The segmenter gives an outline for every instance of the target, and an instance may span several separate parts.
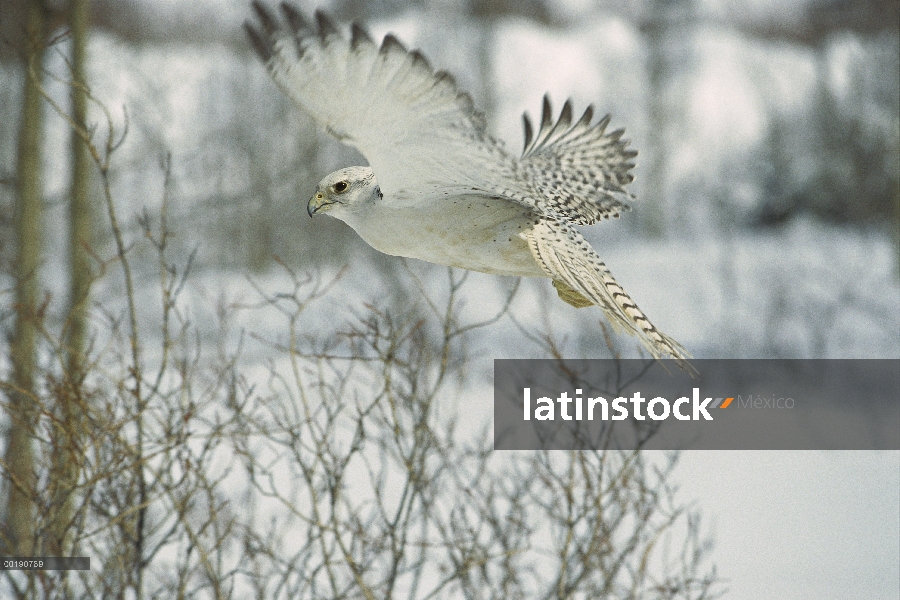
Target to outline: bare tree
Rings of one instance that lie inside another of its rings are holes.
[[[72,175],[69,218],[69,269],[70,277],[68,314],[63,338],[66,344],[66,375],[59,389],[59,417],[65,425],[58,432],[57,452],[52,476],[56,524],[52,527],[50,549],[55,555],[68,546],[63,539],[66,524],[71,517],[74,500],[73,493],[78,475],[78,464],[81,460],[79,449],[85,434],[81,422],[83,398],[81,397],[88,330],[88,309],[91,283],[93,278],[90,255],[93,244],[93,210],[90,185],[92,164],[88,146],[80,131],[87,131],[87,114],[86,49],[88,33],[89,0],[72,0],[69,5],[69,25],[71,41],[71,80],[72,120],[81,128],[71,130],[71,153]]]
[[[41,98],[38,79],[41,75],[45,44],[45,8],[40,0],[27,2],[26,30],[27,34],[23,50],[26,64],[18,147],[17,178],[17,201],[15,219],[17,254],[15,268],[16,282],[14,308],[16,316],[15,329],[10,345],[13,368],[13,384],[8,388],[9,400],[7,405],[10,427],[6,452],[7,475],[3,482],[6,492],[5,519],[0,546],[15,554],[29,555],[34,539],[32,495],[35,483],[31,443],[35,416],[33,405],[37,394],[35,357],[42,313],[41,301],[40,270],[42,243],[42,165],[41,156],[43,127]]]

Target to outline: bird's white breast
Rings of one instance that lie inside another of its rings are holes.
[[[350,225],[372,247],[386,254],[419,259],[434,263],[494,274],[520,276],[546,276],[535,261],[526,243],[519,234],[533,226],[534,214],[527,208],[505,199],[485,196],[469,195],[441,198],[399,207],[386,202],[378,202],[350,214],[334,214]]]

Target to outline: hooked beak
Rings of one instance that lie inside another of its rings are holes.
[[[308,202],[307,211],[310,217],[312,217],[324,207],[334,203],[332,202],[327,202],[321,192],[317,192]]]

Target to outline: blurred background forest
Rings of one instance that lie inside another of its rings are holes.
[[[256,451],[235,441],[250,418],[234,402],[272,388],[286,351],[306,343],[305,358],[329,361],[329,352],[350,348],[360,360],[378,359],[385,327],[406,343],[426,344],[403,327],[427,312],[441,338],[427,356],[411,353],[437,373],[425,389],[467,400],[464,428],[473,432],[489,420],[492,358],[640,356],[631,338],[607,338],[599,311],[573,309],[557,300],[549,283],[453,273],[435,266],[379,255],[336,219],[307,217],[305,205],[321,176],[365,159],[324,134],[273,85],[240,28],[251,12],[245,0],[7,0],[0,7],[0,377],[7,389],[4,454],[8,471],[31,444],[57,480],[81,487],[85,476],[66,472],[57,450],[88,430],[64,403],[35,415],[22,408],[37,396],[78,398],[92,368],[109,374],[109,415],[118,414],[115,393],[137,397],[137,411],[120,417],[135,426],[154,401],[174,403],[183,411],[167,425],[229,406],[231,456],[251,456]],[[300,8],[324,8],[340,21],[359,20],[378,38],[389,32],[455,77],[485,114],[489,129],[515,153],[522,144],[521,113],[537,114],[545,91],[558,109],[571,96],[576,112],[593,103],[638,149],[633,212],[583,232],[651,320],[699,358],[899,358],[900,346],[900,3],[896,0],[420,0],[336,0]],[[142,458],[132,487],[96,502],[147,507]],[[183,384],[205,364],[209,387],[195,399]],[[892,566],[885,590],[897,582],[893,545],[870,564]],[[163,427],[160,447],[177,454],[182,433]],[[72,438],[34,434],[47,416]],[[125,455],[144,433],[120,432]],[[7,517],[16,510],[15,486],[6,481]],[[142,581],[111,582],[108,589],[142,589]],[[378,332],[352,330],[356,318]],[[365,352],[355,346],[360,336],[372,344]],[[216,487],[197,480],[198,495]],[[336,385],[319,371],[316,382]],[[51,508],[71,501],[50,498]]]

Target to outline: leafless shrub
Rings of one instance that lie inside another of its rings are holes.
[[[29,423],[34,450],[34,484],[16,481],[1,463],[4,486],[19,486],[34,505],[34,555],[91,556],[91,572],[2,572],[0,594],[20,598],[363,598],[714,598],[715,572],[704,567],[708,551],[694,510],[680,504],[670,480],[675,459],[661,462],[638,452],[493,452],[487,424],[474,422],[460,401],[471,338],[508,314],[513,293],[493,318],[468,323],[459,310],[467,276],[448,270],[448,292],[431,295],[425,285],[406,307],[383,301],[352,310],[334,295],[336,279],[284,269],[292,289],[280,294],[258,287],[258,303],[219,306],[224,341],[231,318],[242,311],[281,315],[284,338],[253,337],[268,344],[269,362],[265,376],[254,375],[252,357],[243,357],[243,342],[209,349],[187,315],[181,296],[188,285],[191,257],[179,262],[169,256],[166,198],[157,216],[141,215],[141,236],[126,240],[109,183],[109,164],[119,141],[109,117],[109,138],[98,147],[92,131],[81,130],[99,170],[115,248],[97,269],[107,277],[120,276],[126,298],[105,297],[92,305],[91,338],[79,381],[65,378],[66,346],[48,325],[42,329],[43,383],[33,395],[35,419]],[[138,288],[131,267],[141,248],[152,250],[159,276],[156,290]],[[78,467],[75,479],[55,480],[53,460],[66,455]],[[318,304],[332,302],[330,323],[310,317]],[[61,501],[75,507],[66,523],[58,524]],[[60,418],[60,406],[76,407],[80,419]]]

